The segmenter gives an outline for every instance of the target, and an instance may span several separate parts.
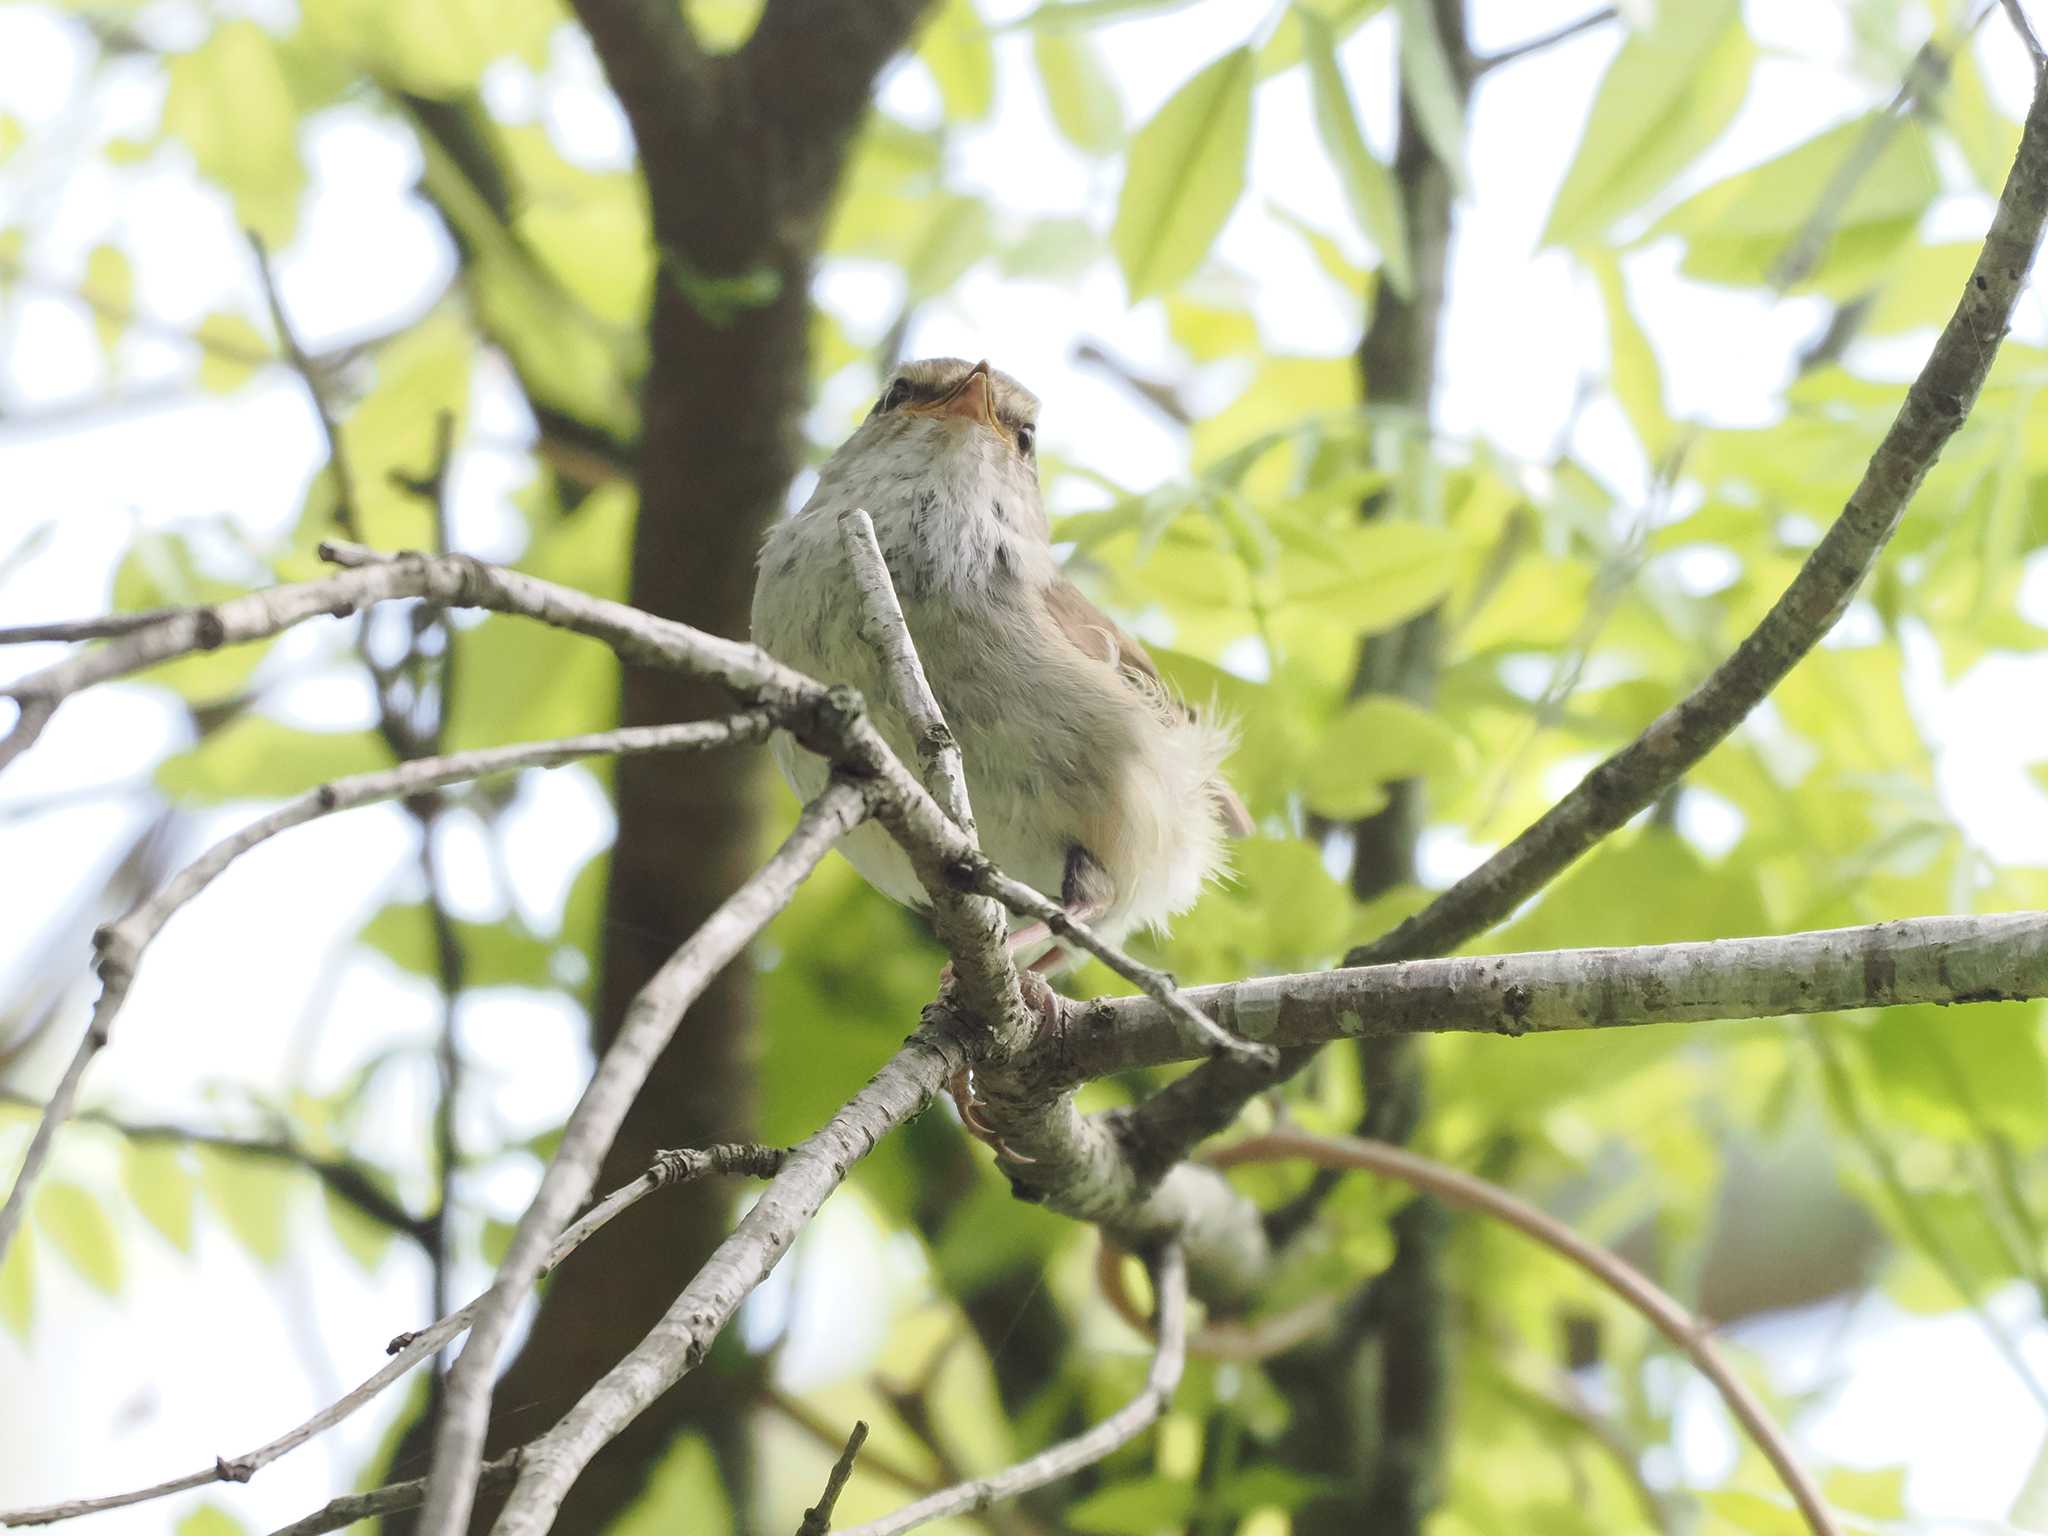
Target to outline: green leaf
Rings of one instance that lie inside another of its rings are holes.
[[[462,953],[464,986],[471,987],[515,986],[544,989],[552,985],[551,964],[555,946],[527,931],[515,917],[495,922],[454,921],[455,936]],[[439,979],[440,969],[430,910],[423,902],[390,903],[375,914],[356,935],[356,941],[382,953],[402,969],[433,981]]]
[[[1062,134],[1076,147],[1090,154],[1106,154],[1122,143],[1126,129],[1123,108],[1114,80],[1104,67],[1092,40],[1083,33],[1065,29],[1041,29],[1034,31],[1032,41],[1034,58],[1052,118]]]
[[[1239,48],[1217,59],[1185,84],[1135,136],[1127,156],[1127,170],[1111,238],[1133,301],[1173,288],[1195,271],[1228,218],[1243,189],[1250,131],[1254,57],[1249,48]]]
[[[1604,75],[1577,150],[1551,210],[1542,239],[1545,245],[1578,245],[1597,241],[1613,223],[1650,201],[1725,130],[1746,96],[1757,52],[1741,21],[1739,0],[1694,0],[1687,4],[1659,6],[1652,26],[1633,32]]]
[[[131,1139],[124,1145],[121,1172],[122,1188],[148,1223],[180,1251],[191,1253],[196,1185],[179,1148],[164,1142]]]
[[[367,1215],[355,1205],[323,1187],[325,1215],[338,1243],[368,1274],[375,1271],[396,1240],[396,1235],[391,1228]]]
[[[1161,1530],[1183,1528],[1193,1516],[1197,1503],[1197,1489],[1189,1481],[1152,1476],[1110,1484],[1065,1507],[1063,1522],[1067,1529],[1093,1536],[1153,1536]]]
[[[1315,122],[1325,150],[1336,168],[1353,216],[1381,253],[1382,270],[1393,289],[1405,298],[1413,291],[1407,236],[1399,194],[1390,172],[1373,155],[1366,145],[1336,56],[1334,35],[1327,21],[1309,10],[1296,12],[1301,27],[1312,90]]]
[[[1921,216],[1940,187],[1929,138],[1908,124],[1892,130],[1876,157],[1856,176],[1845,197],[1835,185],[1837,173],[1861,154],[1873,118],[1865,117],[1839,126],[1751,170],[1723,180],[1693,195],[1658,221],[1645,239],[1677,234],[1686,240],[1685,273],[1712,282],[1755,285],[1768,283],[1817,206],[1834,203],[1826,253],[1804,284],[1839,296],[1884,277],[1888,265],[1913,236]]]
[[[2048,1439],[2045,1439],[2015,1500],[2008,1517],[2011,1523],[2023,1531],[2040,1533],[2048,1531]]]
[[[1384,785],[1398,780],[1454,772],[1462,762],[1460,739],[1443,721],[1409,700],[1385,694],[1363,697],[1330,725],[1304,770],[1300,792],[1311,809],[1332,819],[1349,820],[1373,813],[1387,804]]]
[[[50,1182],[35,1197],[35,1217],[40,1229],[79,1274],[100,1291],[111,1296],[119,1291],[124,1270],[117,1232],[96,1197],[80,1186],[66,1182]]]
[[[8,1252],[0,1261],[0,1323],[19,1340],[26,1342],[33,1324],[35,1293],[35,1239],[32,1227],[25,1223],[18,1228]]]
[[[318,732],[302,730],[263,715],[244,714],[192,749],[169,757],[158,767],[154,780],[163,793],[192,804],[217,804],[235,800],[284,798],[303,794],[332,779],[392,766],[392,759],[386,744],[374,732]]]
[[[245,317],[232,311],[216,311],[208,314],[193,333],[201,349],[198,377],[201,387],[211,393],[229,393],[246,383],[274,353],[266,337]]]
[[[236,220],[275,247],[291,239],[307,175],[298,153],[296,109],[274,40],[255,23],[239,19],[222,24],[200,48],[171,58],[162,121],[165,132],[186,142],[202,175],[220,184],[234,198]]]
[[[988,30],[971,0],[947,0],[925,27],[917,52],[936,82],[947,116],[954,121],[979,121],[988,115],[994,100],[994,58]]]
[[[732,1536],[736,1525],[719,1467],[703,1437],[686,1433],[663,1453],[647,1479],[644,1489],[607,1530],[610,1536],[666,1536],[685,1529],[693,1536]]]
[[[195,538],[176,530],[139,532],[116,570],[109,601],[113,611],[125,613],[210,604],[246,593],[250,584],[220,579],[202,564],[196,540],[202,529],[193,529]],[[215,703],[237,695],[263,659],[271,641],[219,647],[155,666],[140,675],[149,684],[166,687],[193,703]],[[262,578],[253,560],[248,574],[252,582]],[[205,533],[219,530],[218,524],[205,526]]]
[[[1437,28],[1431,0],[1397,0],[1396,8],[1399,21],[1399,51],[1404,97],[1432,150],[1461,192],[1466,185],[1464,95]]]
[[[82,294],[93,309],[95,327],[102,351],[109,364],[113,363],[118,345],[133,309],[134,281],[133,266],[126,252],[113,244],[99,244],[88,255]]]
[[[175,1528],[175,1536],[247,1536],[247,1526],[214,1504],[209,1502],[200,1506],[178,1522]]]
[[[1650,463],[1658,463],[1671,446],[1678,431],[1666,408],[1660,365],[1648,337],[1630,305],[1626,287],[1619,264],[1609,251],[1596,250],[1583,253],[1583,258],[1599,284],[1606,312],[1610,355],[1610,388],[1635,432]]]
[[[253,1256],[266,1265],[275,1265],[283,1258],[287,1245],[289,1205],[293,1174],[271,1161],[202,1145],[197,1148],[201,1184],[212,1206],[231,1232]]]

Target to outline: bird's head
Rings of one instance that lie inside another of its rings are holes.
[[[894,371],[859,433],[915,443],[942,452],[949,443],[983,450],[996,445],[1036,478],[1035,438],[1039,404],[1038,398],[1013,378],[983,362],[970,363],[955,357],[905,362]]]

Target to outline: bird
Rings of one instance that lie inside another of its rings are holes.
[[[1227,840],[1253,831],[1251,815],[1222,772],[1236,739],[1230,721],[1180,700],[1147,652],[1059,570],[1042,501],[1036,447],[1040,400],[1016,380],[988,364],[946,356],[897,366],[861,424],[828,460],[804,506],[769,529],[761,547],[752,610],[753,640],[780,662],[821,681],[856,686],[882,736],[902,761],[914,762],[913,735],[887,681],[881,656],[862,632],[863,605],[837,522],[848,509],[866,509],[933,693],[958,745],[983,851],[1002,871],[1045,893],[1112,943],[1139,929],[1161,932],[1227,869]],[[840,850],[872,887],[913,909],[928,905],[909,858],[877,823],[867,822],[844,838]],[[1039,923],[1012,930],[1012,954],[1040,978],[1068,967],[1079,957]],[[804,800],[824,789],[829,765],[779,732],[770,747],[784,778]]]

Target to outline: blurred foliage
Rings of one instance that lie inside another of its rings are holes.
[[[1695,282],[1767,297],[1820,209],[1819,245],[1790,293],[1855,306],[1865,336],[1922,338],[1945,318],[1976,249],[1929,233],[1936,203],[1961,199],[1980,218],[2018,139],[1964,46],[1940,92],[1887,116],[1918,34],[1955,26],[1960,7],[1872,3],[1847,80],[1874,109],[1715,179],[1697,169],[1743,108],[1762,52],[1735,1],[1632,7],[1542,231],[1597,294],[1607,351],[1588,401],[1626,422],[1634,462],[1528,461],[1363,401],[1350,351],[1360,304],[1413,289],[1397,183],[1360,110],[1391,87],[1360,60],[1392,59],[1433,148],[1462,168],[1465,126],[1427,4],[1304,0],[1211,59],[1134,122],[1102,28],[1169,28],[1188,0],[1053,0],[998,26],[966,0],[945,0],[907,67],[929,81],[937,115],[871,118],[827,234],[826,268],[885,269],[905,316],[975,274],[1066,285],[1104,268],[1155,310],[1206,406],[1184,436],[1184,472],[1153,486],[1051,456],[1047,490],[1072,573],[1146,632],[1170,678],[1241,722],[1233,773],[1260,824],[1235,872],[1157,951],[1188,981],[1325,966],[1423,901],[1418,890],[1355,903],[1311,827],[1376,811],[1395,778],[1422,780],[1438,870],[1506,837],[1688,689],[1758,619],[1851,492],[1903,386],[1855,348],[1800,375],[1761,426],[1676,416],[1631,274],[1663,251]],[[103,132],[89,102],[49,141],[0,114],[0,178],[53,175],[82,158],[120,189],[169,168],[281,251],[303,241],[315,126],[339,114],[369,117],[413,147],[419,199],[459,255],[448,290],[383,334],[315,361],[336,398],[362,537],[384,547],[431,543],[431,507],[402,482],[425,471],[442,412],[470,451],[516,454],[528,477],[501,509],[523,570],[615,598],[626,594],[632,491],[595,444],[630,445],[645,354],[638,324],[656,282],[675,282],[706,310],[763,301],[745,276],[708,283],[655,251],[636,178],[569,153],[540,114],[488,108],[487,72],[545,91],[570,51],[557,5],[305,0],[284,24],[81,4],[105,62],[92,91],[147,58],[160,85],[148,122]],[[1733,1266],[1768,1307],[1872,1283],[1909,1308],[1974,1308],[2015,1280],[2048,1301],[2048,1088],[2039,1008],[1532,1038],[1437,1038],[1426,1150],[1505,1180],[1711,1308],[1702,1277]],[[2048,904],[2048,875],[1973,843],[1936,790],[1933,741],[1904,678],[1918,655],[1951,681],[1990,655],[2048,650],[2016,601],[2023,566],[2048,542],[2048,352],[2014,341],[1841,632],[1657,812],[1611,839],[1482,945],[1498,949],[1662,942]],[[1141,1348],[1094,1291],[1092,1234],[1019,1203],[936,1115],[860,1165],[848,1205],[892,1254],[898,1289],[858,1367],[803,1394],[827,1419],[873,1418],[878,1449],[927,1477],[988,1469],[1121,1400],[1143,1375]],[[1750,1453],[1714,1487],[1670,1486],[1677,1406],[1671,1360],[1638,1317],[1510,1233],[1466,1222],[1455,1239],[1457,1420],[1437,1536],[1622,1531],[1669,1504],[1702,1532],[1794,1529]],[[317,1228],[373,1268],[393,1237],[289,1164],[73,1131],[0,1278],[0,1327],[35,1343],[38,1293],[58,1268],[118,1295],[138,1243],[187,1251],[215,1223],[265,1265]],[[940,958],[920,929],[834,862],[809,884],[761,945],[763,1138],[786,1142],[816,1127],[912,1025]],[[1266,1456],[1297,1411],[1260,1365],[1198,1362],[1162,1431],[1040,1502],[1037,1516],[1082,1533],[1277,1533],[1331,1488]],[[390,760],[378,734],[302,700],[357,665],[346,625],[308,641],[200,654],[148,676],[190,708],[191,741],[154,767],[155,791],[192,811],[276,798]],[[601,729],[615,711],[617,663],[590,642],[499,617],[459,626],[451,748]],[[109,606],[134,611],[312,575],[341,491],[332,467],[312,476],[296,526],[273,542],[223,519],[142,525],[119,561]],[[546,877],[567,899],[459,922],[469,986],[584,998],[597,953],[604,858]],[[763,1406],[764,1488],[724,1490],[701,1444],[679,1443],[620,1530],[728,1529],[739,1506],[788,1529],[835,1451]],[[1037,89],[1063,140],[1119,175],[1115,198],[1027,216],[966,175],[958,148],[1004,92]],[[0,304],[58,287],[77,296],[120,389],[157,253],[126,245],[118,219],[77,263],[28,224],[0,230]],[[1308,241],[1341,309],[1325,352],[1303,356],[1268,341],[1250,280],[1216,253],[1226,224],[1270,215]],[[369,1126],[389,1056],[256,1109],[415,1204],[432,1179],[424,1119],[407,1160]],[[1386,1260],[1393,1193],[1355,1178],[1340,1185],[1267,1309],[1362,1286]],[[1341,200],[1308,222],[1245,195],[1268,92],[1301,91]],[[280,368],[262,291],[246,280],[181,334],[195,388],[238,400]],[[1018,1276],[1040,1276],[1066,1334],[1031,1399],[1003,1407],[1006,1337],[977,1330],[973,1306]],[[817,449],[835,443],[879,378],[879,317],[822,308],[816,325]],[[1443,616],[1443,667],[1430,705],[1350,693],[1358,641],[1432,608]],[[1839,1272],[1817,1293],[1739,1215],[1756,1165],[1785,1173],[1793,1230],[1838,1233]],[[402,881],[352,943],[427,989],[438,973],[427,911]],[[1360,1107],[1347,1053],[1333,1049],[1297,1086],[1299,1120],[1348,1130]],[[1897,1474],[1840,1467],[1828,1485],[1846,1513],[1903,1529]],[[515,378],[532,424],[510,447],[470,415],[483,375]],[[530,778],[458,790],[450,802],[493,838]],[[742,42],[759,6],[698,0],[685,7],[711,47]],[[529,1170],[546,1136],[471,1148],[478,1171]],[[880,1512],[903,1490],[863,1470],[841,1517]],[[1265,1167],[1239,1177],[1276,1205],[1306,1177]],[[0,1163],[16,1155],[30,1121],[0,1106]],[[838,1262],[798,1245],[797,1284]],[[209,1505],[180,1532],[238,1529]],[[1390,490],[1391,515],[1361,522],[1360,500]]]

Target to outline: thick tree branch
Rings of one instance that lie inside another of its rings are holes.
[[[144,1502],[220,1481],[247,1482],[263,1467],[342,1421],[465,1329],[484,1298],[480,1296],[421,1331],[399,1334],[386,1348],[392,1359],[354,1390],[283,1435],[241,1456],[216,1459],[211,1467],[130,1492],[0,1513],[0,1528],[37,1526]],[[565,1230],[549,1249],[546,1268],[551,1270],[627,1208],[659,1190],[714,1174],[741,1174],[768,1179],[779,1169],[783,1154],[775,1149],[741,1145],[719,1145],[704,1149],[664,1152],[642,1176],[610,1194]],[[304,1529],[334,1529],[328,1526],[308,1526]]]
[[[1189,990],[1190,1002],[1251,1037],[1292,1050],[1344,1038],[1366,1039],[1427,1032],[1482,1032],[1516,1037],[1584,1029],[1759,1018],[1916,1003],[1954,1004],[2011,1001],[2048,996],[2048,911],[1979,916],[1936,916],[1788,935],[1646,946],[1449,957],[1262,978]],[[1187,1059],[1190,1053],[1175,1024],[1147,997],[1116,997],[1064,1004],[1056,1038],[1047,1038],[1029,1063],[1061,1083],[1084,1083],[1115,1072]]]
[[[1506,1223],[1586,1271],[1619,1296],[1695,1363],[1769,1462],[1792,1497],[1813,1536],[1841,1536],[1823,1496],[1801,1466],[1765,1408],[1716,1348],[1708,1328],[1641,1272],[1615,1254],[1578,1236],[1567,1226],[1496,1185],[1395,1146],[1351,1137],[1320,1136],[1296,1130],[1280,1130],[1224,1148],[1211,1159],[1220,1166],[1300,1158],[1323,1166],[1361,1169],[1400,1181],[1448,1203],[1472,1209]]]
[[[575,1477],[595,1454],[659,1396],[697,1366],[745,1297],[764,1279],[850,1168],[890,1131],[920,1113],[967,1060],[963,1046],[942,1027],[921,1029],[826,1126],[790,1152],[780,1172],[643,1341],[589,1390],[557,1425],[526,1448],[517,1485],[493,1530],[500,1536],[534,1536],[546,1530]]]
[[[443,1536],[458,1536],[467,1529],[499,1353],[542,1270],[553,1239],[595,1183],[600,1164],[655,1060],[667,1047],[685,1012],[710,983],[790,900],[800,884],[841,838],[869,814],[868,793],[851,780],[836,779],[804,809],[794,830],[761,869],[713,913],[641,990],[571,1115],[534,1196],[515,1231],[460,1356],[448,1374],[421,1530]]]
[[[575,0],[574,7],[633,131],[649,182],[686,164],[702,144],[711,105],[708,95],[710,62],[705,56],[682,7],[668,0]]]
[[[993,1475],[939,1491],[884,1518],[849,1529],[843,1536],[898,1536],[930,1521],[983,1510],[995,1503],[1059,1481],[1100,1462],[1140,1434],[1160,1417],[1178,1386],[1186,1359],[1187,1323],[1187,1279],[1185,1262],[1177,1245],[1168,1244],[1152,1270],[1158,1296],[1157,1347],[1144,1387],[1129,1403],[1082,1434]]]

